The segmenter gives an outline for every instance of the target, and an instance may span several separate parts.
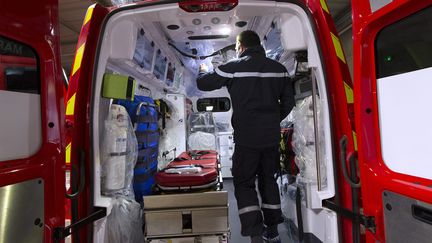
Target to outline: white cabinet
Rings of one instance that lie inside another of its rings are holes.
[[[231,178],[232,176],[231,170],[232,166],[232,159],[234,152],[234,148],[235,146],[232,132],[221,132],[217,133],[218,138],[219,150],[221,166],[221,170],[223,178]]]

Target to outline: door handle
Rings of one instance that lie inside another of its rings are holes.
[[[349,183],[352,188],[360,188],[360,181],[354,182],[350,177],[348,174],[346,164],[346,156],[347,138],[344,134],[340,140],[340,156],[341,166],[344,178]],[[352,154],[349,159],[350,161],[350,166],[355,166],[355,158],[354,154]]]
[[[428,224],[432,225],[432,210],[418,205],[412,205],[412,214],[414,218]]]
[[[79,182],[79,186],[77,190],[71,194],[65,193],[66,198],[71,199],[75,198],[84,190],[85,186],[85,153],[83,149],[81,148],[80,147],[78,154],[79,152],[79,178],[80,176]],[[76,168],[75,171],[73,166],[72,174],[74,170],[76,173]]]

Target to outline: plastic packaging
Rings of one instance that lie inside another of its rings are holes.
[[[158,159],[158,170],[161,170],[165,168],[168,164],[170,162],[176,158],[178,152],[176,147],[175,145],[178,140],[177,136],[169,134],[167,134],[164,130],[160,138],[159,148]]]
[[[101,176],[101,182],[102,194],[109,196],[122,195],[131,198],[135,197],[134,196],[132,188],[133,170],[137,160],[138,152],[138,146],[136,137],[128,114],[125,108],[119,105],[111,105],[107,119],[105,122],[105,130],[103,142],[101,167],[102,171]]]
[[[291,112],[281,121],[280,126],[282,128],[287,128],[292,127],[294,118],[293,119],[294,113],[294,112]],[[294,111],[294,109],[292,110]]]
[[[275,25],[266,36],[265,40],[265,44],[266,52],[267,57],[278,61],[281,57],[284,51],[281,41],[281,32]]]
[[[307,180],[316,182],[317,178],[315,142],[314,120],[313,115],[313,107],[312,96],[306,98],[293,109],[294,129],[292,140],[293,149],[296,155],[295,161],[300,171],[300,176]],[[321,151],[320,161],[321,173],[321,180],[324,184],[326,180],[326,170],[324,162],[323,150],[319,150]],[[321,115],[319,98],[318,97],[316,106],[317,110],[318,120],[320,120]],[[321,122],[317,128],[319,132],[323,131]],[[320,138],[318,138],[320,149],[323,145]],[[320,137],[323,138],[322,134]]]
[[[216,131],[216,127],[214,118],[212,112],[195,112],[197,113],[193,113],[189,116],[189,120],[188,122],[189,126],[189,130],[191,133],[199,131],[204,132],[211,133],[215,133]]]
[[[143,223],[142,216],[142,211],[139,203],[132,200],[120,197],[113,200],[113,206],[110,214],[108,215],[106,225],[106,236],[105,238],[107,243],[140,243],[144,242],[144,236],[142,228]]]
[[[201,132],[190,133],[188,142],[189,150],[216,150],[217,148],[216,143],[216,139],[215,135],[211,133]]]
[[[188,143],[188,150],[217,150],[218,146],[217,145],[216,134],[217,130],[214,118],[212,112],[196,112],[198,113],[193,113],[189,116],[189,120],[188,122],[189,126]]]

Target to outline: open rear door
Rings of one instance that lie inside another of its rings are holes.
[[[432,228],[432,166],[430,152],[432,148],[432,105],[432,79],[432,1],[404,0],[369,1],[353,1],[353,16],[355,83],[355,104],[356,124],[358,128],[358,145],[364,214],[375,218],[376,229],[367,231],[366,242],[431,242]]]
[[[92,232],[93,222],[105,216],[106,212],[106,208],[96,207],[93,206],[93,187],[92,183],[93,173],[93,163],[91,159],[90,116],[90,107],[93,73],[95,62],[94,58],[96,54],[102,23],[108,13],[108,9],[98,4],[92,4],[87,10],[83,23],[77,44],[75,56],[69,81],[66,109],[66,166],[71,169],[71,186],[67,196],[71,206],[71,225],[69,229],[63,229],[61,239],[72,233],[72,242],[92,242]]]
[[[64,225],[64,206],[65,180],[63,168],[64,162],[64,109],[62,72],[59,53],[58,2],[53,0],[23,2],[17,1],[2,1],[0,9],[0,191],[0,242],[53,242],[54,229]]]

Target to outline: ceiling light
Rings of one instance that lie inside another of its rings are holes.
[[[220,33],[223,35],[227,35],[231,33],[231,29],[228,27],[224,27],[220,29]]]

